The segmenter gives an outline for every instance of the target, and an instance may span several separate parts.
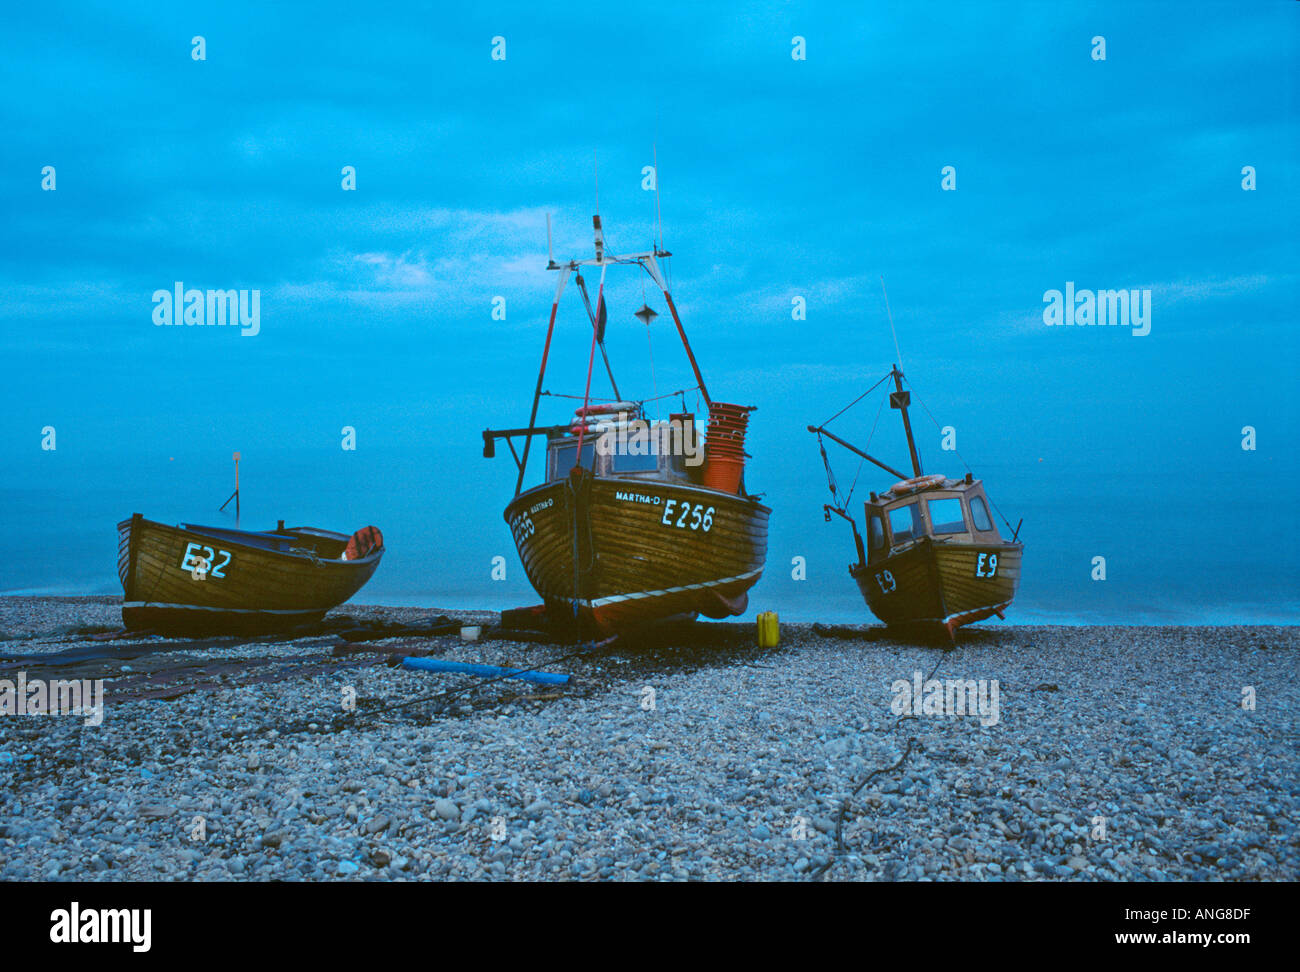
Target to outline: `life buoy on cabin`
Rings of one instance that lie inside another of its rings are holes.
[[[383,548],[383,539],[381,531],[376,526],[367,526],[358,530],[350,537],[341,559],[346,560],[357,560],[362,559]]]
[[[630,413],[635,411],[639,408],[635,402],[620,401],[592,404],[577,408],[574,413],[577,418],[581,418],[598,415],[616,414],[622,412]]]
[[[943,485],[946,481],[946,476],[939,474],[933,474],[914,477],[901,481],[893,485],[889,491],[896,495],[909,491],[933,488]]]

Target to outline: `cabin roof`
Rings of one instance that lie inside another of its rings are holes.
[[[971,477],[955,479],[944,476],[943,482],[920,488],[900,489],[901,483],[896,484],[888,490],[878,494],[873,492],[866,502],[868,506],[882,508],[901,500],[927,496],[938,493],[947,492],[965,493],[983,485],[982,480]]]

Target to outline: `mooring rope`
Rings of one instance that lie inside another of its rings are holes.
[[[906,762],[918,742],[914,736],[909,738],[906,748],[900,758],[893,765],[877,768],[865,776],[841,803],[836,820],[835,847],[829,860],[811,876],[815,879],[823,877],[834,865],[839,855],[845,851],[843,836],[844,819],[852,802],[871,780],[882,774],[892,772],[902,767]],[[897,730],[905,721],[917,718],[915,705],[912,714],[899,716],[893,728]],[[942,653],[926,679],[928,683],[937,672],[944,658]]]

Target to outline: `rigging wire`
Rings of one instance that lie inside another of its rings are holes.
[[[884,404],[888,397],[887,395],[881,397],[880,404],[871,430],[864,446],[862,447],[864,452],[869,451],[872,440],[880,419],[883,410]],[[845,500],[845,507],[847,511],[847,505],[856,489],[856,485],[860,477],[860,473],[865,463],[866,459],[861,459],[852,485]]]
[[[647,401],[654,401],[658,399],[657,384],[653,354],[653,346],[650,325],[650,318],[647,316],[646,326],[648,353],[652,382],[652,390],[655,394],[654,398]],[[642,276],[641,281],[642,287],[643,307],[648,307],[645,294],[645,280]],[[657,168],[656,170],[656,188],[657,186]]]
[[[923,399],[910,380],[904,379],[925,413],[936,427],[942,434],[942,427],[925,404]],[[986,497],[1009,531],[1015,532],[1009,521],[991,497]],[[956,448],[952,450],[968,473],[973,474],[973,469]]]
[[[697,390],[699,386],[693,386],[689,388],[676,390],[649,398],[640,400],[638,404],[643,404],[685,394],[689,391]],[[583,401],[585,396],[544,391],[539,394],[546,397],[564,398],[579,401]],[[607,398],[598,396],[591,396],[589,400],[599,402],[616,402],[622,399]],[[683,402],[683,409],[686,407]]]
[[[910,389],[916,396],[918,402],[937,429],[942,433],[942,427],[938,421],[925,404],[919,393],[910,380],[904,379]],[[968,472],[973,472],[973,469],[956,448],[951,449]]]
[[[587,373],[583,412],[584,418],[590,401],[590,392],[592,373],[594,366],[594,354],[596,349],[598,330],[593,326],[593,336],[589,356],[589,363]],[[582,459],[582,442],[585,432],[585,421],[579,429],[575,465],[580,467]],[[602,270],[600,286],[598,293],[597,308],[603,301],[604,271]],[[595,464],[593,455],[593,471]]]
[[[891,376],[892,372],[883,377],[855,399],[829,419],[822,423],[823,427],[842,415],[854,406],[878,387]]]
[[[842,503],[839,498],[836,481],[824,445],[820,431],[818,439],[824,465],[827,471],[828,483],[833,499],[841,509],[847,511],[847,505],[853,494],[865,460],[860,461],[853,483]],[[823,427],[846,412],[868,395],[891,376],[892,372],[883,377],[847,406],[823,423]],[[864,447],[864,451],[869,447],[882,414],[887,395],[882,397],[871,432]]]

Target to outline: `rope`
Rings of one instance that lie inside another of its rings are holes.
[[[650,320],[647,316],[646,325],[648,352],[652,381],[652,390],[656,395],[647,401],[654,401],[658,400],[657,385],[653,355],[653,349],[650,326]],[[648,307],[645,289],[645,278],[642,276],[642,307]],[[658,209],[657,166],[656,168],[656,206]],[[660,223],[660,232],[663,230]]]
[[[860,460],[859,465],[856,470],[854,479],[849,491],[845,498],[843,506],[846,510],[856,488],[856,485],[860,477],[860,473],[866,460]]]
[[[828,486],[833,499],[839,507],[843,507],[839,500],[838,495],[837,485],[824,444],[821,434],[819,432],[818,437],[820,451],[826,471],[828,480]]]
[[[844,852],[843,829],[845,815],[852,802],[871,780],[880,775],[899,769],[905,764],[916,744],[916,737],[910,737],[903,753],[897,762],[889,766],[877,768],[863,778],[846,798],[842,802],[837,815],[836,828],[836,846],[832,857],[812,877],[819,878],[823,876],[833,867],[838,855]],[[917,718],[915,704],[911,714],[898,717],[893,728],[896,730],[905,721]],[[933,679],[945,656],[941,654],[925,681]]]
[[[655,393],[655,396],[647,401],[654,401],[658,400],[657,385],[653,355],[653,350],[650,327],[648,322],[646,326],[647,336],[648,352],[652,381],[652,389]]]
[[[597,343],[597,329],[593,326],[593,336],[589,356],[589,363],[586,381],[586,389],[584,395],[584,413],[590,402],[590,390],[592,374],[594,366],[594,355]],[[582,443],[585,432],[585,422],[579,429],[577,445],[576,465],[581,465],[582,451]],[[603,300],[603,275],[598,297],[597,308]],[[593,471],[595,465],[593,456]]]
[[[688,391],[697,390],[697,385],[690,388],[675,390],[664,394],[640,400],[639,405],[676,396],[684,396]],[[584,400],[583,396],[542,391],[541,396],[565,398],[580,401]],[[599,402],[613,402],[621,400],[617,399],[597,396],[591,396],[591,400]],[[685,403],[683,402],[683,410],[685,410]]]
[[[581,401],[585,400],[583,396],[544,391],[539,394],[548,397],[558,397]],[[599,402],[612,402],[619,401],[619,399],[596,396],[591,396],[592,399]]]

